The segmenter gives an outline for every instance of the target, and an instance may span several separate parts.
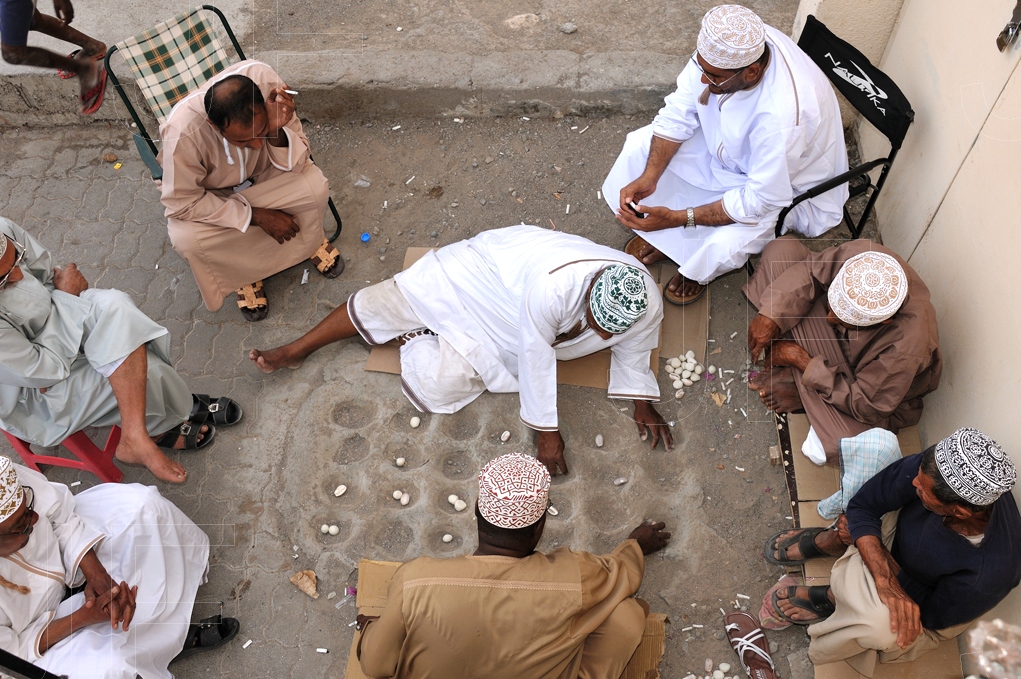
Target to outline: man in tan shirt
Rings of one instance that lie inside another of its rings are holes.
[[[250,321],[262,320],[268,314],[268,305],[262,280],[310,257],[322,275],[334,279],[344,269],[344,260],[323,235],[323,219],[329,196],[328,182],[322,172],[310,161],[308,140],[296,115],[294,97],[271,67],[258,61],[246,60],[227,68],[177,104],[160,130],[164,145],[159,158],[164,171],[161,197],[173,246],[189,263],[207,309],[217,311],[228,294],[236,290],[242,314]]]
[[[840,441],[877,426],[894,432],[919,422],[923,396],[937,388],[942,368],[936,316],[927,287],[915,271],[890,249],[869,240],[856,240],[813,253],[794,239],[786,236],[767,245],[756,271],[743,290],[758,312],[749,325],[748,341],[753,360],[766,349],[765,371],[748,382],[772,411],[787,412],[804,409],[812,426],[804,452],[817,463],[836,462]]]
[[[363,672],[369,677],[448,677],[488,679],[618,679],[642,639],[648,606],[633,596],[642,582],[645,555],[663,548],[670,536],[662,524],[644,523],[610,554],[602,556],[560,548],[546,555],[535,551],[545,524],[550,476],[545,466],[529,456],[517,453],[493,459],[480,474],[477,508],[479,547],[472,555],[448,559],[421,557],[401,566],[390,583],[387,605],[379,618],[358,616],[362,636],[357,653]]]

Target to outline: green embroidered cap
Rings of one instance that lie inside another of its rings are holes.
[[[643,273],[636,268],[628,265],[619,264],[608,267],[598,278],[592,288],[589,299],[589,306],[595,321],[599,327],[614,334],[624,333],[646,314],[648,307],[648,293]]]

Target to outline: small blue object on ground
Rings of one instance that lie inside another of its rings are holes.
[[[365,232],[366,233],[362,233],[360,237],[361,241],[365,243],[369,242],[369,241],[371,237],[369,233]]]

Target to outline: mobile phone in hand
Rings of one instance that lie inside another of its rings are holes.
[[[633,201],[629,203],[628,202],[627,206],[634,214],[636,216],[640,219],[645,219],[648,215],[639,211],[637,206]]]

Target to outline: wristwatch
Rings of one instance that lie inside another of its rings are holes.
[[[686,227],[692,227],[696,226],[695,222],[694,211],[690,206],[687,210],[687,220]]]

